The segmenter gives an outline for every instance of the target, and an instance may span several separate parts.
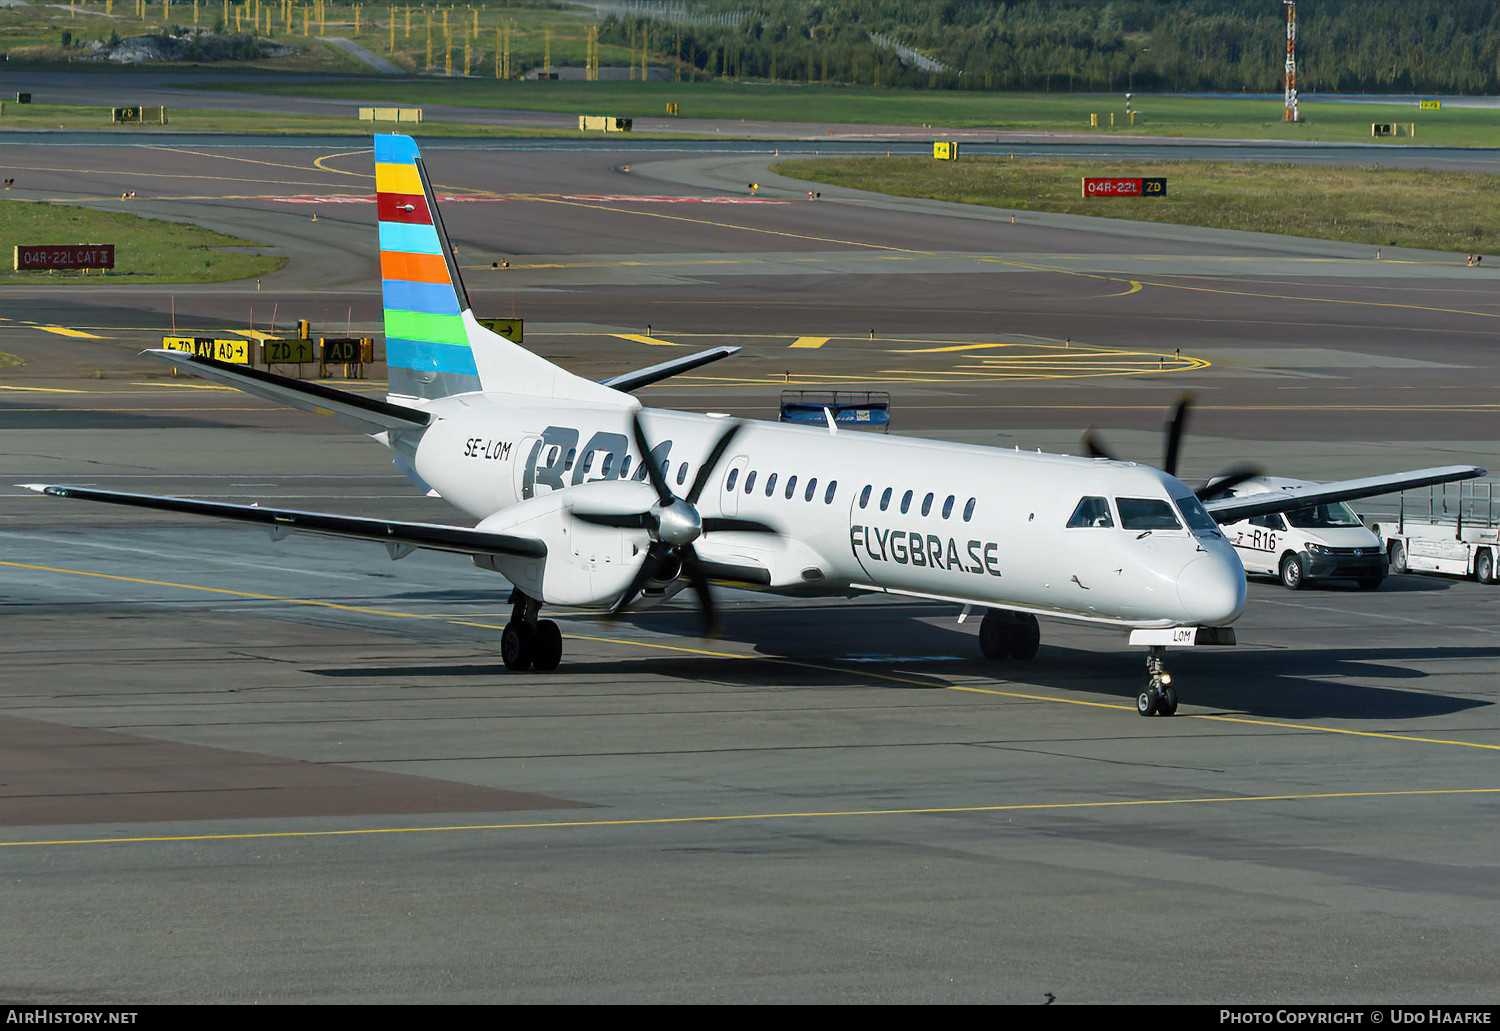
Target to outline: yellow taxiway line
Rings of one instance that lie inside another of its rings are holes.
[[[586,820],[565,820],[432,826],[277,831],[39,840],[0,842],[0,847],[146,844],[279,839],[301,839],[403,834],[430,834],[488,831],[522,831],[808,820],[1040,812],[1069,812],[1167,806],[1200,806],[1358,799],[1448,796],[1479,796],[1500,794],[1500,787],[1312,793],[1037,803],[1011,803],[987,805],[801,811]]]
[[[1065,704],[1130,712],[1134,705],[1083,700],[966,685],[950,684],[938,679],[899,675],[802,660],[743,653],[721,652],[683,646],[568,633],[564,638],[728,659],[756,660],[817,671],[841,673],[888,682],[1052,704]],[[288,604],[317,607],[383,617],[447,622],[456,625],[499,630],[499,625],[458,619],[440,614],[424,614],[195,585],[0,560],[0,567],[87,577]],[[1222,714],[1183,713],[1178,718],[1236,723],[1313,733],[1337,734],[1349,736],[1500,751],[1500,745],[1277,721]]]

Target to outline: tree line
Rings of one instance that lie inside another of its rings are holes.
[[[674,23],[649,19],[652,4],[641,4],[628,16],[613,16],[602,21],[600,40],[636,48],[646,38],[653,56],[675,61],[702,77],[994,90],[1275,92],[1282,88],[1286,48],[1285,6],[1272,0],[703,0],[691,8],[704,14],[703,22],[683,21],[679,2]],[[1302,92],[1493,93],[1500,87],[1500,6],[1491,0],[1301,0],[1297,9],[1297,83]],[[871,38],[871,33],[899,41],[933,60],[941,70],[921,69]],[[710,23],[707,14],[738,13],[733,24]]]

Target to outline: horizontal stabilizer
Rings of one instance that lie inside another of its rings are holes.
[[[322,385],[281,376],[249,367],[220,362],[210,358],[173,350],[151,349],[142,353],[204,378],[233,387],[255,396],[293,408],[318,414],[330,415],[342,423],[364,433],[373,434],[391,430],[421,429],[429,423],[430,417],[426,412]]]
[[[600,381],[602,385],[624,392],[629,392],[705,365],[737,353],[740,347],[721,346],[631,372],[620,374]]]
[[[407,546],[472,555],[495,555],[541,558],[546,555],[546,545],[538,539],[441,524],[416,523],[263,507],[55,485],[26,484],[21,486],[43,494],[254,523],[265,526],[278,536],[297,531],[378,542],[391,546]]]
[[[1432,468],[1397,474],[1391,474],[1289,488],[1235,497],[1216,498],[1203,502],[1204,507],[1219,524],[1227,524],[1255,516],[1337,502],[1354,500],[1411,489],[1483,476],[1487,472],[1483,468],[1468,466],[1449,466]]]

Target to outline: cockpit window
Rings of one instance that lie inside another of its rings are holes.
[[[1080,501],[1066,524],[1068,528],[1095,527],[1113,527],[1113,521],[1107,500],[1102,497],[1085,497]]]
[[[1177,507],[1182,514],[1189,529],[1197,533],[1212,533],[1218,531],[1218,524],[1206,510],[1196,496],[1190,494],[1173,499]]]
[[[1298,528],[1334,528],[1353,527],[1361,525],[1359,518],[1348,506],[1340,502],[1335,502],[1330,504],[1311,506],[1287,511],[1285,515],[1291,526]]]
[[[1116,498],[1116,504],[1120,514],[1121,526],[1127,530],[1170,530],[1181,529],[1181,524],[1174,513],[1172,505],[1167,501],[1159,499],[1129,498]]]

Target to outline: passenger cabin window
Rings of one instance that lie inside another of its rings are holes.
[[[926,516],[930,514],[934,499],[933,493],[928,493],[923,499],[921,507],[921,515]]]
[[[1128,530],[1178,530],[1182,527],[1169,502],[1161,499],[1131,498],[1116,498],[1116,503],[1119,513],[1122,528]]]
[[[887,487],[882,494],[879,507],[881,511],[886,511],[889,507],[894,489]]]
[[[732,468],[727,477],[725,485],[725,489],[729,491],[734,490],[738,479],[739,472],[739,468]]]
[[[1070,528],[1099,527],[1113,527],[1113,521],[1107,500],[1102,497],[1084,497],[1076,506],[1066,525]]]
[[[827,486],[825,493],[824,500],[824,504],[832,504],[835,496],[837,485],[837,481],[830,481]]]
[[[942,518],[947,519],[951,516],[956,500],[955,496],[950,495],[946,499],[942,508]]]
[[[798,477],[794,474],[789,477],[786,482],[785,493],[785,498],[790,499],[794,496]]]
[[[817,478],[815,477],[808,480],[805,491],[804,501],[811,502],[816,494]]]
[[[684,484],[686,481],[688,470],[688,464],[685,460],[681,465],[677,477],[677,483],[679,486]]]
[[[748,495],[753,490],[758,473],[753,469],[746,475],[744,490]]]
[[[768,497],[773,496],[778,476],[776,472],[769,474],[766,481],[765,494]]]
[[[977,499],[971,498],[967,502],[963,512],[963,520],[967,522],[971,521],[975,511]]]
[[[862,510],[867,507],[871,497],[873,489],[871,485],[866,485],[861,492],[859,499],[859,506]],[[830,487],[830,493],[832,488]]]
[[[913,492],[908,489],[903,496],[900,505],[900,510],[901,514],[908,514],[913,497]]]

